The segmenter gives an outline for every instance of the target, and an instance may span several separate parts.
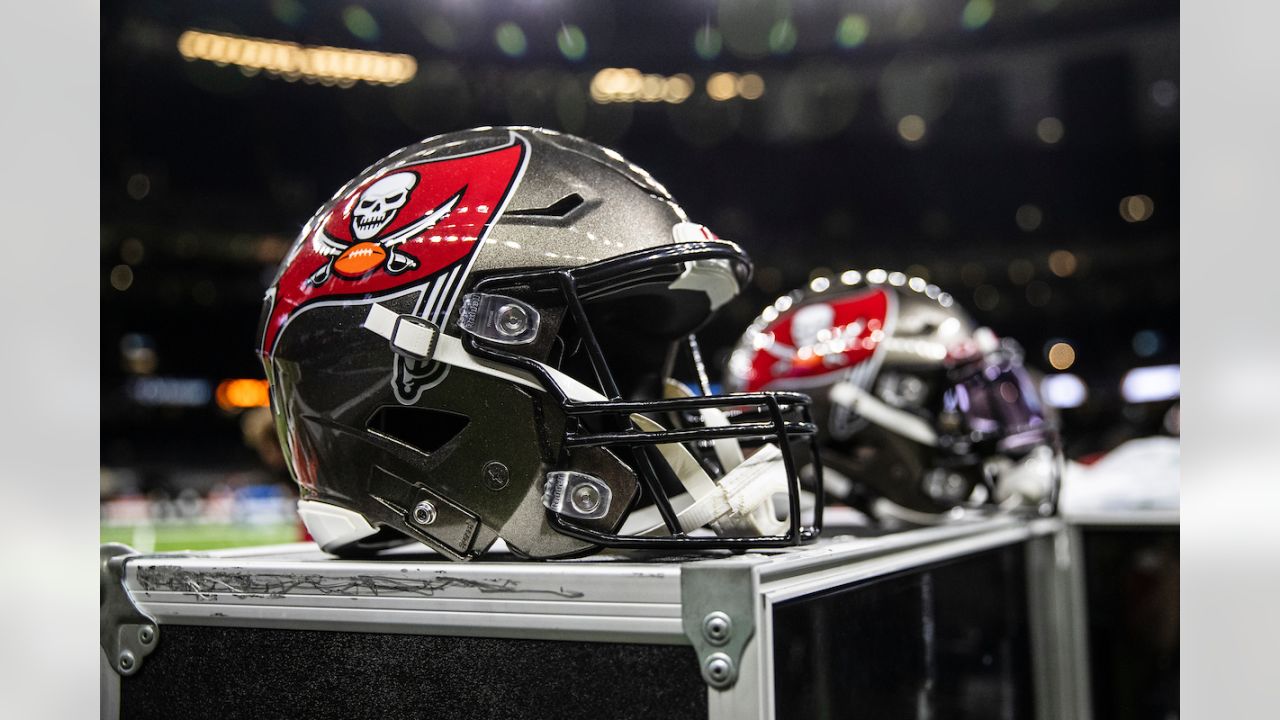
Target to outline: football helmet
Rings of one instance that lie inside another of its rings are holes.
[[[788,392],[711,396],[694,333],[749,280],[752,265],[743,250],[690,221],[661,184],[615,152],[577,138],[537,128],[482,128],[434,137],[399,150],[363,171],[335,194],[303,228],[266,294],[259,336],[276,426],[300,493],[299,512],[312,536],[328,552],[353,555],[414,539],[455,560],[475,559],[500,538],[517,556],[543,559],[584,555],[604,547],[673,549],[782,547],[816,536],[822,517],[801,523],[799,467],[814,462],[816,433],[805,396]]]
[[[1054,511],[1062,463],[1057,434],[1024,367],[1018,345],[978,326],[949,294],[920,278],[881,269],[814,278],[807,287],[779,298],[754,321],[730,356],[726,377],[727,389],[750,392],[770,390],[803,391],[812,395],[821,430],[822,462],[827,466],[826,489],[830,495],[874,516],[889,511],[904,519],[920,519],[918,513],[938,514],[963,505],[1025,506],[1047,515]]]

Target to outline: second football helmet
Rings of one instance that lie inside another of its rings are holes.
[[[978,326],[950,295],[922,279],[882,270],[815,278],[807,288],[785,295],[762,312],[733,351],[726,376],[728,389],[740,391],[788,390],[810,393],[821,428],[822,460],[827,467],[827,492],[874,515],[873,502],[881,497],[911,512],[940,513],[961,505],[995,503],[1033,507],[1044,514],[1053,512],[1061,466],[1056,430],[1043,413],[1036,388],[1024,369],[1018,345]]]

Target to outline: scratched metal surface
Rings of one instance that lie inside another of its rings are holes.
[[[292,545],[276,554],[245,553],[246,557],[165,555],[134,558],[127,567],[126,582],[136,601],[163,624],[232,625],[272,628],[302,628],[491,637],[514,637],[684,644],[681,628],[679,566],[672,563],[609,562],[577,563],[452,563],[402,553],[373,561],[341,561]]]
[[[683,568],[701,559],[733,557],[723,554],[641,559],[634,555],[603,554],[581,561],[546,563],[511,561],[452,563],[418,550],[407,550],[364,561],[335,560],[304,543],[277,547],[191,555],[173,554],[136,557],[127,565],[126,582],[136,601],[163,624],[234,625],[273,628],[301,628],[627,642],[686,644],[681,617],[680,576]],[[752,553],[742,561],[757,566],[760,579],[784,584],[809,578],[821,585],[833,583],[879,556],[965,537],[1017,532],[1023,523],[1010,518],[990,518],[875,537],[840,534],[806,547],[770,553]]]

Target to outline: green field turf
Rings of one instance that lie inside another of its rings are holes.
[[[101,543],[118,542],[126,544],[141,552],[164,552],[184,550],[203,550],[296,542],[302,540],[299,527],[295,522],[265,525],[227,524],[173,524],[100,527]]]

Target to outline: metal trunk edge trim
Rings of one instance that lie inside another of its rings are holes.
[[[125,582],[125,566],[129,559],[138,555],[133,549],[120,543],[110,543],[100,546],[100,643],[108,663],[117,674],[125,676],[135,673],[140,667],[145,657],[151,653],[159,642],[159,627],[155,619],[137,605]]]

